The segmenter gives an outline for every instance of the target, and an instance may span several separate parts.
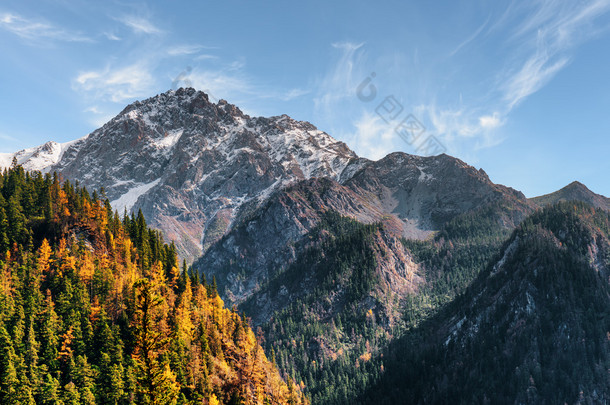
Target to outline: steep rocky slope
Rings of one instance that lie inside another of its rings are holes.
[[[222,100],[216,104],[210,102],[206,94],[190,89],[179,89],[131,104],[104,126],[70,145],[46,144],[41,150],[21,152],[17,156],[27,168],[35,164],[37,169],[59,171],[65,178],[77,181],[91,190],[103,189],[115,208],[121,212],[141,209],[152,225],[163,232],[167,240],[174,240],[182,257],[193,259],[228,230],[235,219],[237,209],[248,201],[254,206],[274,190],[293,181],[314,177],[338,178],[348,162],[357,157],[345,144],[338,142],[309,123],[295,121],[288,117],[254,118],[244,114],[236,107]],[[46,158],[45,163],[31,160],[42,153]]]
[[[213,246],[193,266],[218,280],[222,296],[235,304],[239,304],[253,294],[270,275],[281,272],[291,264],[312,229],[319,224],[321,216],[331,210],[366,224],[377,222],[383,223],[385,232],[393,237],[427,238],[456,216],[495,204],[497,213],[502,213],[497,226],[509,229],[515,227],[533,208],[521,193],[506,187],[493,184],[485,173],[449,156],[421,157],[400,153],[394,153],[376,162],[361,159],[353,161],[346,167],[341,184],[331,179],[314,179],[303,181],[272,194],[266,203],[244,215],[239,223]]]
[[[414,333],[397,342],[387,356],[393,360],[384,379],[363,401],[390,403],[401,398],[411,398],[410,403],[516,403],[528,404],[581,403],[605,403],[610,395],[610,384],[607,376],[610,365],[610,346],[608,338],[610,331],[610,217],[608,213],[581,203],[562,203],[535,213],[518,228],[497,257],[465,293],[445,310]]]
[[[357,195],[360,200],[360,218],[375,220],[383,213],[392,216],[394,233],[407,237],[424,238],[453,216],[499,198],[524,199],[520,193],[491,183],[484,172],[475,169],[458,160],[445,155],[427,158],[394,153],[377,162],[357,157],[347,146],[305,122],[299,122],[285,116],[267,118],[247,116],[236,107],[223,101],[211,103],[206,94],[190,89],[178,89],[132,104],[105,125],[82,139],[64,144],[49,142],[39,147],[0,156],[0,166],[10,166],[13,156],[27,169],[60,172],[64,178],[77,181],[91,190],[103,188],[113,207],[121,212],[141,209],[152,225],[163,232],[167,240],[174,240],[182,257],[193,260],[265,202],[273,192],[297,181],[322,177],[335,180]]]
[[[458,159],[444,154],[437,156],[424,157],[395,152],[378,161],[360,163],[359,168],[348,178],[344,175],[344,185],[379,210],[397,217],[403,223],[400,232],[403,237],[421,239],[429,236],[432,231],[439,230],[443,224],[460,214],[477,209],[491,202],[504,201],[523,207],[528,205],[523,194],[508,187],[494,184],[483,170],[478,170]],[[518,222],[522,217],[513,219],[513,225]],[[346,172],[350,170],[349,165]]]

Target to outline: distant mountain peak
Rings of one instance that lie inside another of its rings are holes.
[[[574,181],[557,191],[537,197],[531,198],[530,201],[539,206],[544,206],[556,203],[560,201],[581,201],[593,205],[594,207],[606,210],[610,210],[610,199],[604,196],[595,193],[589,189],[583,184],[578,181]]]
[[[588,192],[590,192],[590,190],[582,183],[578,181],[573,181],[562,189],[563,190],[580,190]]]
[[[42,145],[26,149],[13,153],[0,153],[0,170],[10,167],[13,161],[13,157],[17,159],[17,163],[23,166],[25,170],[48,172],[52,166],[60,161],[65,151],[77,141],[73,141],[64,143],[60,143],[53,141],[48,141]]]

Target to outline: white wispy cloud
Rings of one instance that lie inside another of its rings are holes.
[[[517,26],[510,39],[517,45],[517,50],[527,49],[522,61],[516,61],[514,72],[505,79],[504,92],[504,98],[507,103],[507,112],[520,103],[530,95],[539,90],[567,65],[570,59],[570,51],[577,45],[589,39],[601,29],[594,24],[596,19],[610,11],[610,0],[597,0],[586,2],[578,2],[561,0],[534,2],[535,9],[526,11],[529,18],[521,19],[521,24]]]
[[[507,113],[526,98],[540,89],[554,77],[568,62],[568,58],[564,57],[554,62],[549,63],[549,57],[544,54],[537,54],[526,60],[520,70],[508,79],[504,88],[504,98],[507,103]]]
[[[11,136],[0,133],[0,139],[4,140],[5,141],[16,142],[19,141],[15,138]]]
[[[315,95],[313,99],[316,124],[320,125],[333,136],[346,142],[358,155],[372,159],[378,159],[396,150],[403,150],[415,153],[416,145],[407,143],[396,133],[397,125],[410,114],[415,112],[401,97],[401,80],[396,80],[389,74],[378,75],[370,69],[370,61],[364,43],[340,42],[331,45],[339,54],[337,59],[324,76],[317,81]],[[388,97],[395,98],[401,112],[397,120],[388,123],[378,110]],[[371,99],[361,99],[358,94],[361,89]]]
[[[120,41],[121,39],[120,37],[115,34],[111,32],[106,32],[103,34],[108,40],[115,41]]]
[[[213,70],[199,69],[195,69],[188,75],[188,80],[193,87],[206,93],[214,100],[225,99],[235,102],[254,95],[258,93],[252,81],[247,78],[243,72],[221,68]]]
[[[112,67],[107,67],[102,70],[81,72],[73,81],[72,87],[76,90],[85,93],[91,98],[104,101],[119,102],[139,97],[148,96],[154,87],[155,83],[154,77],[146,63],[141,62],[116,68]]]
[[[262,83],[246,73],[246,63],[242,60],[226,62],[219,60],[208,66],[190,65],[181,70],[167,71],[160,68],[181,55],[170,55],[164,45],[157,49],[146,53],[146,57],[135,62],[118,65],[115,59],[107,63],[104,68],[78,72],[72,80],[72,88],[82,95],[84,102],[90,105],[85,111],[91,115],[89,121],[98,127],[114,116],[111,112],[115,112],[118,105],[123,106],[134,99],[148,97],[156,93],[179,87],[193,87],[208,94],[211,101],[216,102],[222,98],[240,106],[247,114],[256,115],[252,108],[258,108],[262,103],[272,100],[288,101],[304,95],[308,92],[297,88],[287,90],[278,88],[271,84]]]
[[[375,160],[379,159],[396,150],[395,145],[397,138],[393,127],[390,126],[376,114],[370,111],[363,111],[354,123],[355,131],[350,138],[349,146],[359,155]]]
[[[362,79],[359,74],[357,79],[354,78],[354,74],[361,65],[360,60],[363,56],[362,52],[357,51],[363,47],[364,43],[341,42],[339,43],[333,43],[332,47],[339,50],[341,54],[339,59],[332,70],[326,76],[318,86],[322,94],[314,100],[318,104],[322,107],[335,100],[353,96],[357,83],[356,81]]]
[[[89,112],[95,114],[100,114],[102,113],[99,108],[98,106],[90,106],[83,111],[85,112]]]
[[[437,134],[450,149],[475,149],[493,146],[502,142],[503,136],[498,130],[507,122],[513,109],[551,82],[556,75],[567,66],[573,57],[573,51],[577,46],[590,39],[606,28],[596,23],[598,18],[610,11],[610,0],[594,0],[583,2],[576,2],[568,0],[550,0],[524,3],[511,3],[497,21],[487,21],[449,54],[452,58],[467,45],[477,46],[478,41],[485,42],[487,35],[495,35],[494,39],[503,45],[504,59],[499,61],[501,67],[491,73],[493,85],[482,91],[480,97],[463,104],[461,97],[458,103],[441,104],[430,100],[421,107],[419,114],[431,124],[430,130]]]
[[[85,109],[84,112],[92,114],[93,115],[89,118],[89,122],[97,128],[102,127],[106,123],[112,119],[116,114],[110,113],[97,105],[93,105]]]
[[[182,45],[177,45],[169,48],[167,52],[169,56],[191,55],[197,53],[204,48],[203,46],[194,44],[186,44]]]
[[[245,61],[241,60],[236,60],[228,64],[228,66],[226,66],[226,69],[230,71],[239,71],[244,69],[246,65]]]
[[[4,12],[0,14],[0,28],[1,28],[21,38],[32,42],[49,41],[78,42],[92,42],[92,39],[80,33],[63,28],[46,21],[30,19],[14,13]]]
[[[298,88],[287,90],[278,89],[274,86],[259,82],[246,73],[246,64],[242,61],[234,61],[229,63],[220,64],[214,68],[196,67],[188,71],[181,72],[182,76],[177,86],[188,85],[207,93],[212,100],[226,99],[233,103],[244,103],[243,108],[247,110],[249,106],[256,104],[256,100],[274,100],[289,101],[310,93],[310,91]],[[254,111],[247,112],[255,115]]]
[[[207,60],[211,60],[218,59],[218,56],[209,54],[199,54],[201,55],[197,55],[194,59],[197,61]]]
[[[309,90],[294,88],[283,94],[279,96],[280,99],[284,101],[288,101],[301,97],[310,93],[311,91]]]
[[[500,114],[496,112],[495,111],[492,115],[488,115],[480,116],[479,119],[479,125],[482,129],[487,130],[494,129],[502,125],[502,120],[501,122]]]
[[[444,136],[446,141],[452,141],[457,137],[471,137],[476,135],[478,129],[476,125],[471,119],[469,112],[466,108],[455,109],[447,108],[438,108],[435,103],[418,109],[418,115],[423,116],[420,111],[424,111],[432,124],[435,132],[440,135]]]
[[[444,106],[440,107],[434,101],[430,104],[416,106],[413,111],[415,116],[429,123],[429,128],[425,129],[427,135],[434,135],[449,154],[459,155],[468,160],[474,160],[474,152],[478,150],[496,146],[504,141],[504,136],[496,131],[504,124],[505,117],[497,111],[486,114],[481,112],[481,108],[463,106],[459,108],[453,108]]]
[[[313,99],[314,105],[314,112],[316,119],[323,123],[332,123],[338,115],[336,110],[338,106],[348,100],[354,101],[356,98],[355,94],[357,86],[366,76],[361,71],[365,55],[361,48],[363,48],[364,43],[342,42],[330,44],[340,52],[339,58],[326,74],[315,83],[316,93]],[[330,130],[334,130],[331,126]]]
[[[143,34],[158,34],[163,33],[163,30],[161,29],[148,19],[143,17],[132,15],[124,15],[117,18],[116,19],[132,30],[134,33]]]
[[[461,49],[467,46],[474,41],[480,35],[487,26],[489,22],[489,17],[474,33],[463,41],[451,52],[449,56],[453,56],[458,53]]]
[[[570,62],[575,47],[598,33],[602,28],[595,20],[610,10],[610,0],[593,0],[585,3],[566,0],[543,1],[525,4],[513,3],[498,17],[491,16],[445,56],[450,64],[456,62],[456,77],[460,77],[460,69],[464,69],[463,78],[469,77],[475,60],[471,59],[476,53],[467,53],[474,49],[486,49],[494,44],[501,44],[503,53],[495,65],[485,61],[490,68],[480,71],[488,77],[476,77],[477,82],[460,83],[454,82],[449,86],[436,75],[432,66],[430,76],[423,76],[427,81],[412,80],[407,69],[418,65],[407,65],[394,74],[380,73],[374,82],[380,93],[374,101],[366,106],[371,113],[383,97],[393,93],[400,99],[406,113],[412,113],[427,126],[427,133],[436,136],[451,153],[459,154],[497,145],[502,142],[505,136],[500,130],[507,122],[512,110],[550,82]],[[355,96],[356,88],[371,72],[366,48],[362,43],[342,42],[331,44],[340,54],[336,62],[316,84],[316,92],[313,100],[316,120],[334,135],[358,146],[360,153],[366,156],[377,156],[394,145],[404,150],[414,152],[406,145],[401,145],[390,125],[371,115],[354,115],[353,111],[362,108]],[[452,89],[467,90],[468,98],[450,96]],[[353,129],[352,134],[345,130],[344,121],[350,122]],[[391,86],[386,89],[379,85],[384,82]]]

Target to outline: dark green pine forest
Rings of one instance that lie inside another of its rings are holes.
[[[131,215],[114,213],[102,190],[92,193],[53,174],[29,173],[16,166],[0,174],[0,404],[368,404],[427,403],[504,404],[604,403],[610,399],[610,214],[581,202],[564,202],[523,213],[520,225],[507,225],[507,219],[517,209],[508,202],[493,202],[449,220],[429,240],[400,240],[398,244],[417,268],[417,278],[398,295],[378,267],[388,254],[389,236],[382,223],[363,224],[329,210],[307,237],[294,260],[284,270],[274,272],[260,289],[281,305],[263,317],[257,295],[232,310],[225,308],[214,281],[180,263],[173,244],[166,244],[159,232],[149,228],[141,212]]]
[[[386,351],[394,341],[418,330],[418,326],[462,293],[497,253],[506,239],[510,238],[510,230],[497,225],[504,208],[494,203],[475,212],[460,215],[449,222],[429,241],[403,240],[404,246],[410,251],[424,273],[425,283],[419,285],[417,292],[405,295],[398,300],[387,301],[387,292],[379,289],[381,275],[377,272],[375,236],[383,229],[381,224],[365,225],[331,212],[325,215],[322,222],[310,233],[310,239],[320,241],[307,250],[285,271],[270,282],[269,291],[276,291],[283,285],[300,285],[304,278],[314,278],[316,287],[277,313],[262,326],[267,340],[266,349],[284,373],[303,385],[305,391],[315,404],[342,404],[371,403],[363,396],[368,387],[383,379],[394,354]],[[247,301],[241,308],[247,313],[254,310]],[[400,401],[391,403],[411,403],[405,397],[399,397]],[[375,312],[366,308],[375,306]]]
[[[179,264],[174,244],[164,244],[159,232],[148,228],[142,214],[121,216],[112,210],[103,192],[91,194],[85,189],[59,179],[58,175],[27,173],[19,165],[0,173],[0,404],[296,404],[307,403],[296,383],[282,379],[276,367],[266,356],[247,319],[233,310],[226,309],[217,293],[214,279],[208,281]]]
[[[502,249],[466,290],[432,316],[391,344],[385,353],[387,360],[387,371],[362,397],[363,403],[391,404],[395,403],[528,404],[605,404],[610,396],[610,268],[610,213],[579,202],[563,202],[535,212],[522,223],[505,243]]]

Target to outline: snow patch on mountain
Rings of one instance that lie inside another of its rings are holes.
[[[26,149],[13,153],[0,153],[0,170],[11,166],[14,157],[17,157],[17,163],[23,166],[25,170],[32,171],[40,171],[44,173],[50,171],[51,166],[59,162],[67,149],[76,143],[87,138],[85,137],[69,142],[61,143],[50,141],[42,145]]]
[[[135,204],[140,196],[141,196],[157,185],[161,180],[160,178],[152,182],[144,184],[140,184],[132,188],[116,200],[111,202],[111,206],[120,213],[122,213],[126,210],[129,211]]]
[[[153,145],[159,149],[167,150],[173,148],[179,140],[184,132],[183,129],[179,129],[168,132],[163,138],[154,140],[152,141]]]
[[[14,153],[0,153],[0,169],[2,169],[10,167]]]
[[[420,174],[418,180],[420,182],[426,182],[434,179],[434,176],[430,174],[425,172],[426,167],[423,167],[417,166],[417,168],[420,172]]]
[[[177,89],[131,104],[107,123],[90,134],[84,142],[65,144],[50,143],[23,152],[17,157],[27,170],[55,170],[71,181],[77,181],[91,191],[103,188],[114,208],[120,212],[142,210],[149,223],[163,231],[169,240],[175,240],[180,253],[186,257],[195,257],[201,253],[200,241],[204,238],[208,245],[228,231],[239,218],[262,203],[277,190],[291,183],[313,177],[327,177],[338,179],[345,167],[358,157],[344,143],[339,142],[309,123],[295,120],[287,116],[265,117],[249,117],[237,107],[222,100],[212,103],[206,94],[192,89]],[[13,155],[0,156],[3,166],[10,166]],[[205,236],[208,231],[214,235]]]

